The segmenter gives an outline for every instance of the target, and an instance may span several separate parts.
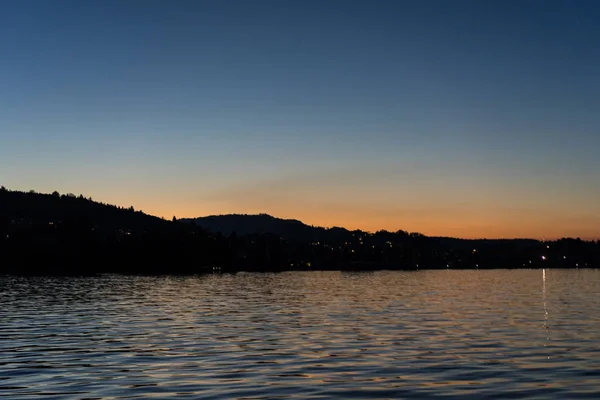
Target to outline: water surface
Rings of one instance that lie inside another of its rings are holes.
[[[142,277],[104,276],[92,278],[29,278],[0,276],[0,395],[9,398],[183,398],[198,399],[261,398],[525,398],[600,398],[600,270],[496,270],[492,271],[433,271],[354,273],[326,272],[301,272],[180,277]]]

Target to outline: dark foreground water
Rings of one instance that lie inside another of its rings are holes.
[[[323,272],[301,273],[216,275],[197,277],[136,277],[106,276],[95,278],[23,278],[0,276],[0,395],[9,398],[182,398],[205,399],[253,398],[520,398],[600,398],[600,270],[499,270],[350,273]]]

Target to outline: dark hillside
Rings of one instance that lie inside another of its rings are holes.
[[[145,214],[140,211],[134,211],[133,207],[124,208],[96,202],[82,196],[69,195],[60,195],[56,192],[52,194],[45,194],[30,192],[9,191],[0,189],[0,220],[18,225],[29,224],[52,223],[56,224],[68,222],[84,223],[101,230],[112,230],[121,229],[133,232],[141,232],[147,230],[161,230],[173,228],[173,224],[169,221]]]
[[[49,273],[86,274],[103,272],[153,273],[200,272],[216,262],[213,252],[201,251],[208,248],[217,249],[212,243],[216,239],[197,228],[168,221],[126,208],[99,203],[81,196],[11,191],[1,188],[0,193],[0,272],[23,273]]]
[[[181,220],[185,222],[193,222],[199,227],[201,227],[211,232],[218,233],[228,236],[234,233],[239,236],[254,234],[274,234],[290,240],[319,240],[325,233],[326,229],[319,227],[313,227],[305,224],[297,220],[277,218],[267,214],[248,215],[244,214],[231,214],[227,215],[219,215]],[[344,229],[343,232],[349,232]]]
[[[29,193],[0,189],[0,273],[32,274],[159,273],[200,273],[213,272],[307,270],[347,270],[467,268],[580,268],[600,266],[600,246],[598,242],[566,239],[550,242],[524,239],[474,240],[424,236],[418,233],[378,231],[374,233],[336,228],[313,227],[296,220],[279,219],[268,215],[227,215],[177,221],[169,221],[126,208],[96,202],[83,196]]]

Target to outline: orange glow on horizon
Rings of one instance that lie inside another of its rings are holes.
[[[246,209],[242,208],[223,208],[212,206],[204,208],[174,204],[172,206],[156,204],[146,204],[138,208],[149,214],[159,216],[170,220],[174,215],[178,218],[192,218],[212,215],[235,214],[254,214],[265,213],[277,218],[296,219],[306,224],[328,228],[335,227],[372,232],[383,230],[394,232],[401,230],[421,233],[428,236],[440,236],[470,239],[497,238],[509,238],[556,239],[564,237],[579,237],[586,240],[597,240],[600,236],[600,228],[592,223],[567,217],[545,218],[533,218],[527,215],[516,213],[499,213],[495,215],[480,216],[476,214],[472,216],[462,215],[458,210],[450,211],[444,216],[432,212],[431,216],[418,214],[411,216],[409,211],[405,215],[395,216],[392,212],[388,215],[382,212],[374,214],[368,210],[349,212],[333,212],[327,209],[320,212],[311,208],[287,209],[280,207]]]
[[[309,225],[327,227],[341,227],[351,230],[359,229],[364,231],[375,232],[379,230],[418,232],[428,236],[440,236],[475,239],[486,238],[511,238],[556,239],[564,237],[579,237],[586,240],[598,240],[600,236],[600,217],[594,217],[594,205],[586,214],[574,208],[564,209],[557,207],[541,209],[531,208],[509,208],[500,202],[493,204],[482,201],[467,205],[447,200],[410,198],[398,204],[390,200],[376,200],[365,196],[337,202],[332,195],[325,192],[323,198],[315,199],[316,196],[275,196],[237,193],[233,196],[218,198],[195,195],[157,189],[154,193],[144,190],[97,191],[99,190],[83,190],[84,196],[109,204],[125,207],[131,206],[147,214],[171,220],[174,215],[179,219],[225,214],[253,214],[266,213],[278,218],[295,219]],[[41,193],[51,193],[52,190],[46,190]],[[61,194],[70,192],[62,189]]]

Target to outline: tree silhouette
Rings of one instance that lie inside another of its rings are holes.
[[[20,259],[22,263],[0,263],[0,273],[93,273],[106,272],[137,273],[189,273],[250,271],[315,270],[433,269],[440,268],[597,268],[600,264],[600,242],[566,238],[557,241],[517,240],[472,240],[430,237],[416,233],[380,231],[373,233],[335,228],[311,227],[294,220],[283,220],[268,216],[238,215],[191,220],[172,218],[173,222],[134,211],[133,206],[127,208],[104,204],[73,195],[46,194],[12,191],[0,187],[0,253],[5,260]]]

